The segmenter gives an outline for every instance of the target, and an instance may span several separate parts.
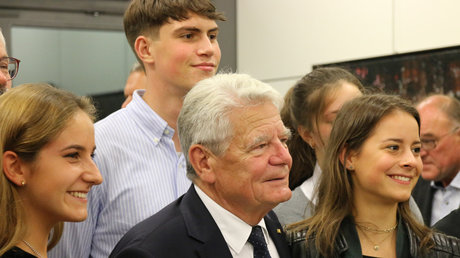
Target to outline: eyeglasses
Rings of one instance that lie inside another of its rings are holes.
[[[11,80],[15,78],[18,72],[20,60],[12,57],[3,57],[1,58],[0,59],[0,70],[7,78],[8,76],[7,80]]]
[[[421,146],[424,150],[428,151],[436,148],[438,143],[446,136],[456,132],[460,127],[456,127],[451,131],[435,139],[421,139]]]

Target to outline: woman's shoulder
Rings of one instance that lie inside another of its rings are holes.
[[[457,256],[460,256],[460,239],[459,239],[455,237],[446,235],[442,233],[434,232],[433,233],[433,239],[435,243],[435,245],[433,248],[434,250],[439,251],[445,253],[449,253],[453,254]]]
[[[14,247],[10,249],[1,256],[1,258],[35,258],[35,256],[26,252],[23,250],[17,247]]]
[[[286,236],[287,240],[290,245],[293,245],[297,243],[305,242],[306,240],[308,228],[303,228],[305,229],[297,229],[289,230],[286,232]],[[313,234],[309,236],[309,239],[313,239],[314,238]]]

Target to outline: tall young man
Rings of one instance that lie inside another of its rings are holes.
[[[96,142],[95,161],[99,168],[104,179],[104,184],[88,194],[88,218],[85,222],[65,225],[64,236],[54,251],[49,252],[51,257],[108,257],[118,240],[133,226],[140,221],[150,216],[186,192],[191,183],[186,176],[185,160],[180,148],[179,139],[176,132],[176,121],[179,114],[184,96],[198,81],[215,75],[221,55],[217,39],[219,28],[214,20],[225,20],[209,0],[133,0],[124,14],[124,27],[127,38],[139,61],[145,68],[147,80],[146,90],[135,91],[132,102],[127,107],[116,112],[96,124]],[[87,201],[84,196],[81,201]]]

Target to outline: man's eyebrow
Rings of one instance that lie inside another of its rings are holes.
[[[283,133],[282,131],[282,135],[290,139],[292,137],[292,133],[291,130],[285,127]]]
[[[425,133],[427,134],[422,134],[421,137],[424,137],[433,138],[436,136],[434,134],[430,133]]]
[[[265,135],[261,135],[263,136],[259,136],[254,139],[250,145],[251,146],[255,146],[263,142],[267,141],[267,140],[269,137]]]
[[[187,32],[201,32],[203,31],[199,28],[194,26],[185,26],[183,27],[177,28],[175,31],[175,33]],[[210,32],[215,32],[219,31],[219,28],[217,27],[215,27],[207,31]]]

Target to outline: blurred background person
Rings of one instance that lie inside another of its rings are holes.
[[[423,169],[421,177],[413,192],[413,196],[417,203],[422,213],[426,225],[431,226],[452,211],[460,207],[460,101],[454,97],[443,95],[433,95],[424,99],[417,105],[417,109],[420,114],[421,120],[421,132],[422,150],[421,155],[423,163]]]
[[[126,84],[124,90],[125,101],[123,102],[121,107],[124,108],[131,102],[134,91],[138,89],[145,89],[146,87],[146,82],[147,84],[145,72],[142,66],[137,62],[133,65],[133,66],[128,77],[126,81]]]
[[[288,227],[290,231],[288,238],[291,244],[294,257],[456,257],[460,256],[459,239],[434,232],[414,217],[409,207],[409,200],[411,193],[422,171],[420,131],[420,119],[417,110],[408,102],[396,96],[384,95],[370,95],[360,97],[346,103],[337,115],[325,152],[326,159],[322,163],[323,169],[317,193],[318,200],[314,215],[308,219]]]
[[[102,182],[102,178],[92,158],[95,147],[93,121],[95,108],[87,98],[76,96],[68,92],[56,89],[49,85],[41,84],[24,84],[8,91],[0,97],[0,143],[2,151],[1,165],[3,169],[0,178],[1,189],[0,210],[0,257],[29,257],[27,253],[40,257],[46,257],[47,250],[53,247],[61,237],[63,221],[83,221],[87,216],[87,205],[86,196],[92,186]],[[49,232],[54,229],[51,239]]]
[[[0,95],[4,93],[8,89],[10,89],[12,85],[12,81],[16,76],[18,72],[20,60],[8,56],[6,46],[6,42],[0,27]]]

